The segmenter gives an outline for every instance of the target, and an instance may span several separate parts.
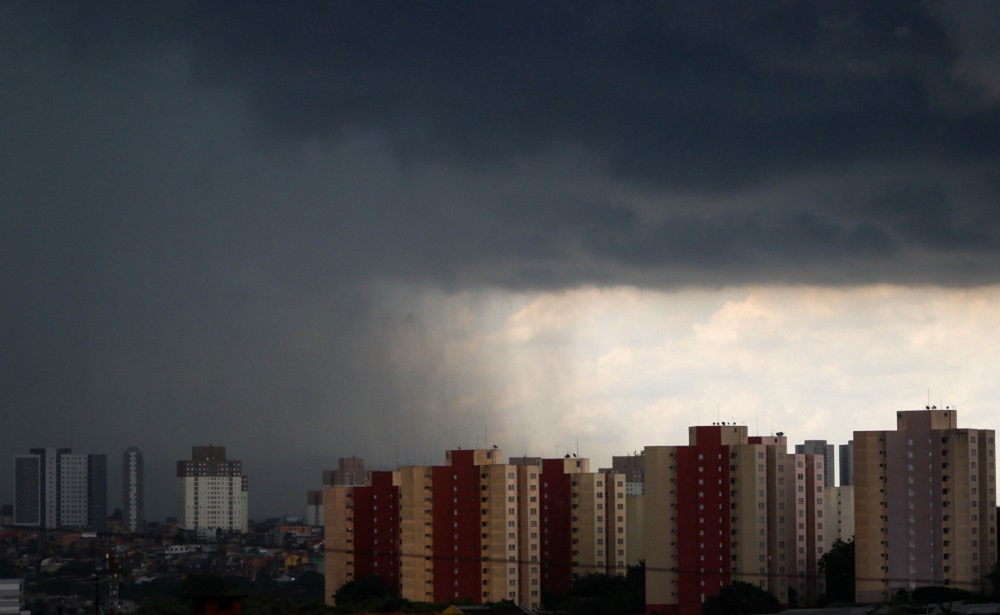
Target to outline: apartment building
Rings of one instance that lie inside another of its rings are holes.
[[[625,474],[626,480],[626,495],[641,495],[644,493],[645,471],[644,457],[638,453],[630,455],[612,457],[612,467],[610,471]]]
[[[504,463],[502,451],[495,449],[448,450],[445,465],[404,468],[401,472],[400,548],[404,555],[401,567],[401,593],[407,598],[432,602],[467,600],[480,603],[508,600],[534,607],[540,605],[541,593],[537,565],[531,565],[531,555],[539,552],[537,537],[532,539],[531,521],[538,521],[538,504],[531,502],[532,493],[537,493],[538,468]],[[527,559],[529,566],[519,565]]]
[[[323,470],[323,485],[367,485],[371,474],[365,470],[365,464],[363,458],[351,456],[353,457],[343,457],[338,459],[338,466],[336,470]]]
[[[328,604],[334,604],[333,595],[343,584],[368,575],[378,575],[393,591],[399,591],[402,548],[400,544],[400,472],[373,471],[358,485],[326,485],[323,492],[324,512],[325,573]]]
[[[540,563],[539,482],[541,467],[537,464],[516,465],[504,463],[502,450],[497,448],[447,451],[444,466],[408,466],[394,472],[369,472],[370,485],[329,485],[324,488],[325,533],[327,550],[326,573],[329,601],[338,586],[366,574],[377,574],[408,600],[439,603],[461,601],[481,603],[509,600],[532,607],[541,605]]]
[[[824,486],[831,487],[836,485],[835,465],[834,461],[836,457],[836,446],[832,444],[827,444],[827,440],[807,440],[802,444],[795,445],[795,453],[800,454],[822,455],[824,464]]]
[[[242,461],[227,459],[225,446],[193,446],[191,459],[177,461],[178,501],[178,518],[182,527],[204,534],[218,530],[227,531],[246,532],[248,527],[248,492],[247,477],[242,474]]]
[[[589,459],[568,455],[562,458],[543,459],[536,457],[513,458],[510,462],[516,465],[534,465],[542,471],[539,489],[540,515],[541,585],[549,595],[563,596],[571,590],[576,577],[590,573],[625,574],[628,566],[626,484],[626,475],[606,469],[591,473]]]
[[[645,451],[645,516],[646,592],[647,612],[684,615],[701,613],[703,601],[734,581],[749,582],[773,593],[785,604],[812,605],[825,588],[818,573],[818,561],[825,551],[823,518],[825,469],[822,455],[788,454],[784,435],[748,437],[746,426],[721,424],[690,427],[687,446],[646,446]]]
[[[30,450],[28,455],[16,455],[14,459],[14,524],[50,529],[69,528],[104,530],[107,524],[107,464],[105,455],[75,454],[69,448],[37,448]]]
[[[896,431],[854,431],[854,502],[856,546],[856,601],[870,603],[884,600],[901,589],[911,590],[923,586],[949,586],[976,592],[989,591],[985,576],[997,560],[996,534],[995,455],[995,431],[959,428],[957,410],[929,408],[896,412]]]
[[[136,446],[130,446],[124,451],[122,464],[123,476],[122,486],[123,490],[122,497],[123,529],[127,532],[135,533],[143,531],[145,525],[144,470],[144,463],[142,450]]]
[[[839,445],[839,482],[840,486],[849,486],[853,485],[854,454],[854,446],[853,439],[846,444]]]
[[[854,488],[851,484],[845,486],[825,487],[825,521],[827,529],[825,533],[827,550],[829,550],[837,540],[847,542],[853,539],[855,534],[854,517]]]

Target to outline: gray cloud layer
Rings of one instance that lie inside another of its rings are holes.
[[[992,2],[958,9],[915,2],[802,4],[684,3],[614,6],[555,3],[178,3],[108,5],[5,4],[0,9],[0,188],[0,290],[5,298],[0,313],[0,404],[12,422],[3,455],[42,444],[118,450],[135,440],[171,461],[209,438],[278,471],[255,479],[276,493],[296,471],[303,490],[337,454],[365,454],[391,425],[422,454],[436,455],[442,438],[479,430],[490,414],[452,418],[453,432],[427,433],[426,423],[476,376],[444,371],[437,332],[415,330],[412,309],[373,297],[371,286],[385,281],[445,288],[561,289],[584,283],[666,287],[764,282],[978,285],[997,282],[1000,185],[1000,61],[989,39],[1000,19]],[[392,367],[401,338],[408,352],[427,357],[426,374]],[[484,391],[500,385],[481,375]]]

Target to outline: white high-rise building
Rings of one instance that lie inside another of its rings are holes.
[[[129,446],[123,454],[123,498],[122,502],[123,520],[123,531],[134,533],[143,531],[145,522],[144,515],[144,475],[143,454],[140,448],[136,446]]]
[[[77,454],[66,454],[61,457],[61,468],[59,498],[61,511],[60,516],[60,525],[68,527],[87,527],[88,499],[87,478],[88,470],[87,455]]]
[[[242,475],[241,460],[226,460],[225,446],[195,446],[192,450],[192,459],[178,461],[178,482],[179,520],[182,527],[204,533],[216,530],[246,532],[248,528],[248,510],[247,477]]]

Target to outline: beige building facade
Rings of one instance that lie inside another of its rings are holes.
[[[854,485],[841,486],[825,488],[825,521],[827,525],[826,538],[826,549],[829,550],[837,540],[848,542],[853,539],[855,534],[854,521]]]
[[[856,597],[858,602],[869,603],[885,600],[900,589],[910,590],[923,586],[949,586],[976,592],[989,590],[985,577],[996,560],[995,431],[959,428],[956,409],[931,409],[896,412],[897,430],[854,432],[854,464],[856,556]]]

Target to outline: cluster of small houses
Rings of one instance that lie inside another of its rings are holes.
[[[46,530],[15,528],[0,528],[0,561],[12,564],[17,575],[30,581],[63,574],[71,576],[90,566],[96,567],[96,575],[106,577],[116,571],[123,583],[145,584],[166,575],[204,574],[246,577],[252,579],[265,575],[280,582],[291,581],[306,571],[323,572],[323,528],[306,525],[294,518],[269,520],[256,524],[249,533],[205,538],[172,525],[151,525],[144,534],[98,533],[68,530]]]

